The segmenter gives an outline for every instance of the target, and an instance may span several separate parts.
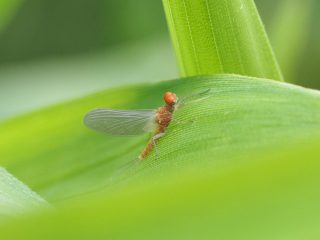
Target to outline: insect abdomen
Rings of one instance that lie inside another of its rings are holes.
[[[140,155],[139,158],[141,160],[142,160],[150,153],[154,146],[154,143],[152,139],[150,140],[149,141],[147,145]]]

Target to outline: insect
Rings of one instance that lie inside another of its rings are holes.
[[[112,135],[137,135],[149,132],[153,132],[153,134],[146,146],[139,156],[140,161],[141,160],[145,159],[154,148],[157,157],[157,150],[156,141],[165,135],[166,130],[172,120],[175,110],[184,105],[188,99],[193,99],[193,101],[201,100],[205,96],[206,96],[210,89],[209,89],[204,92],[192,95],[180,100],[175,93],[167,92],[163,95],[165,105],[155,110],[118,110],[103,108],[95,109],[87,113],[84,119],[84,124],[89,128],[96,131],[106,133]]]

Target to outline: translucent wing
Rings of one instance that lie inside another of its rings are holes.
[[[210,97],[211,93],[211,89],[206,89],[206,90],[199,92],[193,94],[180,99],[179,98],[178,102],[176,106],[176,109],[180,108],[186,105],[187,104],[191,103],[195,103],[203,100],[209,97]]]
[[[99,132],[102,132],[113,135],[137,135],[152,131],[155,126],[155,120],[156,112],[153,110],[120,110],[106,109],[96,109],[88,113],[84,118],[84,124],[89,128]]]

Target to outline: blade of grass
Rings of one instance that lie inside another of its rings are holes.
[[[176,52],[182,76],[188,76],[212,74],[217,73],[230,73],[258,77],[263,77],[278,80],[282,80],[282,76],[269,42],[255,5],[252,0],[234,0],[230,1],[220,0],[203,0],[199,1],[189,0],[163,0],[168,23],[172,39]]]

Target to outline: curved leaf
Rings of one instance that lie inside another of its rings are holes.
[[[320,181],[319,143],[320,139],[320,92],[272,81],[231,75],[221,75],[178,80],[146,86],[136,86],[105,91],[70,103],[31,114],[1,125],[1,162],[53,201],[64,198],[65,203],[58,205],[58,211],[44,213],[0,226],[0,239],[162,239],[210,239],[214,236],[219,239],[318,239],[320,235],[318,226],[320,222],[318,205],[320,198],[318,188]],[[162,92],[169,89],[181,96],[190,93],[189,88],[195,91],[211,88],[210,97],[185,107],[175,113],[175,119],[179,121],[192,120],[193,124],[171,123],[166,136],[158,141],[159,157],[156,161],[152,154],[133,171],[122,172],[129,181],[120,181],[114,190],[103,186],[111,176],[115,177],[119,165],[134,158],[144,146],[147,139],[121,138],[109,138],[95,134],[84,128],[80,122],[84,113],[90,108],[104,106],[116,108],[142,108],[160,105]],[[74,197],[77,192],[85,195]]]
[[[320,94],[316,91],[268,80],[250,78],[233,75],[217,75],[219,76],[198,77],[167,82],[151,85],[140,85],[104,91],[100,93],[62,105],[36,112],[7,122],[0,125],[1,164],[30,186],[52,202],[68,198],[74,198],[100,188],[104,189],[124,176],[132,171],[126,164],[134,163],[141,150],[146,146],[149,136],[129,137],[115,137],[98,134],[87,129],[82,122],[83,116],[91,109],[103,107],[118,109],[152,109],[162,105],[162,93],[169,90],[175,92],[179,96],[185,96],[211,88],[210,96],[202,101],[190,104],[177,111],[174,116],[176,120],[170,125],[166,135],[158,141],[159,158],[156,162],[153,152],[146,161],[138,165],[139,172],[145,169],[150,171],[150,167],[167,172],[171,167],[176,171],[183,166],[191,164],[206,164],[211,161],[227,163],[229,157],[240,156],[258,148],[291,140],[304,138],[319,131],[320,113]]]

